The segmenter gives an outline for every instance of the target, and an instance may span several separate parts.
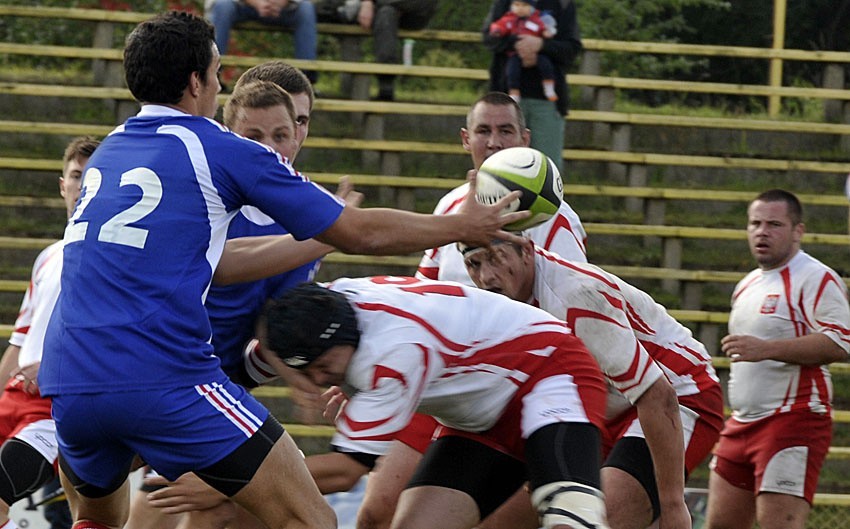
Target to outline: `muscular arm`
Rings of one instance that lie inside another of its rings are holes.
[[[487,245],[495,238],[510,240],[519,243],[521,238],[501,230],[505,224],[525,218],[530,214],[526,211],[502,214],[504,208],[519,196],[519,192],[510,193],[493,205],[487,206],[480,204],[474,197],[474,177],[470,182],[470,192],[457,214],[437,216],[387,208],[366,208],[346,207],[334,224],[314,238],[320,241],[333,246],[346,253],[377,255],[390,255],[408,253],[441,246],[457,241],[461,241],[480,246]]]
[[[333,247],[314,240],[297,241],[290,235],[271,235],[231,239],[227,241],[221,258],[213,276],[213,282],[218,285],[227,285],[240,282],[254,281],[286,272],[323,257],[334,250]]]
[[[652,456],[662,514],[661,527],[690,527],[689,512],[684,502],[684,447],[683,433],[676,392],[665,377],[661,377],[635,402],[639,420]]]
[[[788,339],[764,340],[748,335],[727,335],[721,341],[721,346],[724,353],[731,358],[731,362],[773,360],[791,364],[806,365],[818,365],[847,360],[847,354],[842,348],[826,335],[819,333],[814,333],[809,335]]]

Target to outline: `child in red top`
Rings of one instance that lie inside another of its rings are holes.
[[[535,5],[537,0],[513,0],[510,10],[490,25],[489,31],[492,36],[498,37],[528,35],[538,36],[545,39],[553,37],[557,31],[554,18],[536,10]],[[506,66],[506,75],[509,95],[516,101],[520,101],[520,77],[523,65],[519,55],[514,51],[509,53]],[[558,97],[555,91],[555,70],[550,58],[543,54],[538,54],[536,67],[540,70],[543,80],[544,93],[549,101],[556,101]]]

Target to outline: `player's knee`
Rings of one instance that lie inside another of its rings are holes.
[[[19,500],[32,494],[52,479],[55,475],[53,465],[40,452],[27,443],[15,438],[6,441],[0,448],[0,499],[10,506]]]
[[[548,529],[561,525],[608,529],[604,501],[601,491],[593,487],[570,481],[551,482],[533,490],[531,497],[532,503],[538,513],[543,528]]]

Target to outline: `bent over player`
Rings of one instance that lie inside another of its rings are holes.
[[[722,394],[710,357],[701,343],[647,294],[593,265],[567,261],[526,241],[521,245],[496,243],[490,248],[463,248],[466,267],[478,287],[530,303],[565,321],[584,342],[601,367],[613,391],[609,397],[607,429],[611,445],[601,473],[611,527],[618,529],[642,529],[660,517],[660,526],[667,528],[689,528],[692,522],[684,502],[684,477],[707,456],[718,436],[722,422]]]
[[[277,368],[294,367],[319,386],[340,386],[348,400],[335,424],[348,437],[376,445],[388,444],[417,411],[435,416],[444,426],[441,436],[430,445],[408,488],[402,493],[392,526],[396,528],[472,528],[529,480],[533,503],[545,528],[606,527],[604,504],[599,488],[599,431],[605,408],[605,386],[597,364],[562,322],[539,310],[484,291],[456,284],[395,277],[337,279],[327,288],[311,284],[296,288],[267,307],[267,347],[275,354],[265,359]]]

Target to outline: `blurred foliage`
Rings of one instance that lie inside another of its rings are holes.
[[[772,43],[773,0],[575,0],[583,38],[768,47]],[[754,84],[765,84],[767,77],[768,61],[736,58],[640,54],[604,53],[601,74],[615,76]],[[850,34],[845,30],[850,22],[850,0],[810,0],[806,2],[788,2],[785,47],[812,50],[850,50]],[[0,21],[0,41],[86,46],[91,45],[94,23],[56,19],[47,24],[41,19],[22,17],[6,17]],[[490,53],[482,46],[472,43],[453,43],[422,41],[415,43],[415,64],[476,68],[487,68]],[[764,103],[761,98],[631,91],[626,97],[644,105],[713,106],[741,112],[760,111]],[[0,0],[4,3],[66,7],[70,6],[148,12],[179,9],[202,13],[204,0]],[[472,0],[464,3],[441,2],[429,27],[478,32],[493,0]],[[231,54],[286,58],[292,54],[291,38],[273,38],[263,32],[242,33],[231,47]],[[785,61],[783,83],[787,86],[820,86],[823,64],[810,62]],[[61,68],[69,62],[61,58],[35,58],[10,55],[0,58],[0,66],[33,66],[37,68]],[[481,87],[455,86],[457,81],[417,79],[406,81],[412,91],[437,89],[449,93],[476,91]],[[322,59],[338,59],[340,51],[338,40],[321,35],[319,52]],[[800,100],[786,100],[786,112],[797,116],[809,114],[814,103]],[[370,43],[364,47],[364,60],[371,60]],[[114,45],[120,47],[123,34],[118,31]]]

